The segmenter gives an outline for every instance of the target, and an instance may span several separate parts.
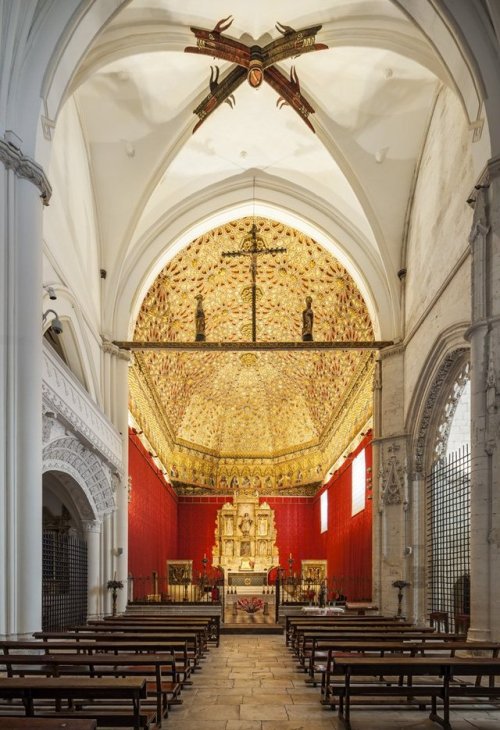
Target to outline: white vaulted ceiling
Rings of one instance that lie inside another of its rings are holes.
[[[132,338],[142,303],[150,301],[157,276],[178,265],[181,248],[220,226],[253,214],[300,231],[325,249],[348,272],[369,315],[371,331],[376,338],[391,339],[398,337],[399,283],[405,224],[419,160],[438,91],[451,81],[437,54],[396,2],[389,0],[272,0],[183,0],[130,0],[94,42],[72,83],[71,100],[85,141],[94,196],[101,262],[108,275],[103,295],[103,329],[118,339]],[[276,64],[287,78],[294,65],[302,94],[316,111],[309,117],[314,133],[289,105],[279,109],[277,93],[265,83],[256,91],[245,80],[234,93],[235,105],[221,104],[193,134],[198,118],[192,112],[208,92],[211,66],[220,66],[221,79],[233,64],[183,51],[197,43],[190,26],[209,29],[232,14],[234,22],[223,34],[247,44],[263,45],[278,37],[277,22],[298,30],[316,24],[322,26],[315,39],[329,47]],[[182,421],[185,442],[196,442],[195,433],[208,433],[205,427]],[[169,393],[163,402],[179,418],[189,411]],[[300,448],[299,429],[290,443],[280,441],[280,448]],[[306,440],[322,431],[317,427],[308,430]],[[170,429],[167,441],[175,442],[175,428]],[[185,338],[190,327],[184,322],[180,330]],[[315,296],[320,295],[321,282],[315,283]],[[223,452],[239,451],[234,443]],[[186,402],[195,395],[183,393]],[[198,421],[204,404],[196,410]]]

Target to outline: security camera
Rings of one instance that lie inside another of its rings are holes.
[[[61,322],[57,316],[52,320],[51,327],[52,331],[56,334],[58,335],[62,333],[63,331],[63,326]]]
[[[48,309],[42,316],[42,320],[44,323],[50,313],[52,313],[54,316],[50,325],[50,327],[54,333],[58,335],[63,332],[63,326],[60,320],[56,311],[52,309]]]

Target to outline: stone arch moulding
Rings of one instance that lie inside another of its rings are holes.
[[[363,239],[359,231],[339,220],[333,211],[304,196],[300,199],[295,190],[285,187],[278,189],[259,181],[262,196],[268,201],[249,202],[247,180],[232,181],[228,184],[215,187],[207,205],[199,205],[183,211],[177,210],[176,216],[162,221],[158,227],[147,233],[126,259],[118,281],[108,290],[116,297],[108,303],[108,311],[113,311],[113,321],[108,323],[108,328],[124,338],[131,336],[136,315],[145,292],[161,269],[178,251],[204,232],[235,218],[254,213],[272,218],[294,227],[313,238],[342,263],[353,277],[367,304],[377,337],[390,340],[397,330],[399,305],[396,292],[384,262],[369,242]],[[165,231],[169,231],[169,243],[165,246]],[[213,200],[217,200],[218,209],[213,212]]]
[[[42,474],[52,470],[69,476],[73,479],[61,480],[69,492],[77,508],[81,520],[101,520],[105,514],[112,512],[116,506],[114,491],[114,480],[111,470],[100,458],[81,442],[73,436],[64,436],[48,443],[43,450]]]
[[[445,337],[440,339],[430,353],[419,377],[407,418],[407,431],[410,437],[410,472],[426,476],[436,456],[436,449],[447,435],[439,432],[443,422],[442,415],[450,396],[450,391],[469,359],[470,349],[463,340],[459,343],[460,338],[450,337],[459,333],[456,329],[447,333],[452,340],[449,347],[442,344]],[[465,327],[460,326],[460,331],[465,333]]]

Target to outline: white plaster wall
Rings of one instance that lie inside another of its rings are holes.
[[[100,312],[99,243],[96,222],[90,169],[77,111],[73,100],[69,100],[59,117],[55,134],[49,176],[53,189],[53,194],[50,205],[44,212],[44,238],[52,264],[63,282],[71,290],[78,301],[84,303],[83,307],[92,325],[98,330],[100,325]]]
[[[99,402],[101,389],[99,382],[100,375],[101,311],[100,246],[93,198],[91,173],[77,109],[73,100],[69,100],[60,114],[55,135],[49,175],[53,190],[50,206],[44,210],[43,230],[44,242],[44,283],[55,287],[59,299],[50,303],[63,320],[71,320],[72,329],[76,336],[80,359],[84,362],[85,378],[92,396]]]
[[[462,108],[453,92],[443,87],[437,100],[422,157],[414,194],[407,240],[406,261],[406,293],[405,330],[407,337],[411,335],[419,321],[434,300],[452,270],[468,246],[468,239],[472,218],[472,211],[466,201],[475,181],[471,152],[471,137]],[[467,297],[467,291],[463,291],[463,298]]]
[[[439,340],[443,333],[458,324],[470,322],[470,263],[468,237],[472,220],[472,210],[466,201],[475,183],[471,154],[471,138],[462,109],[452,91],[443,88],[437,100],[422,157],[414,195],[407,240],[406,268],[405,334],[406,338],[404,401],[406,415],[422,369],[431,349]]]

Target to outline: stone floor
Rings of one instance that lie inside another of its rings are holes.
[[[328,730],[345,728],[338,720],[335,712],[321,706],[319,700],[319,689],[305,686],[304,674],[296,670],[296,663],[285,647],[283,636],[253,636],[243,635],[222,635],[220,649],[211,649],[200,671],[193,676],[193,685],[183,690],[184,705],[173,707],[163,727],[178,730]],[[428,720],[428,712],[401,708],[383,711],[353,707],[351,715],[351,730],[397,730],[401,728],[416,730],[436,730],[440,726]],[[500,730],[500,710],[470,709],[452,712],[452,730]]]

